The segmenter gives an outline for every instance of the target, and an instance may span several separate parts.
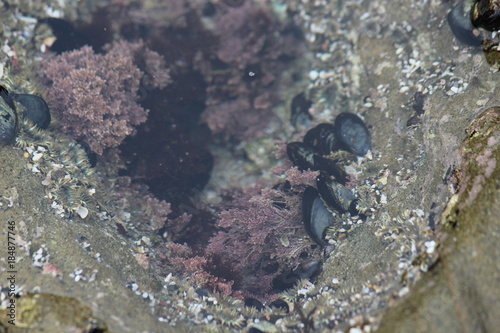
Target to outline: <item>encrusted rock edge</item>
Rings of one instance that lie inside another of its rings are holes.
[[[442,227],[440,233],[442,241],[438,249],[439,259],[432,269],[422,278],[404,299],[386,313],[379,328],[378,332],[485,332],[494,331],[500,324],[500,310],[497,305],[500,300],[500,290],[498,286],[498,276],[500,276],[500,250],[498,243],[500,232],[500,156],[500,108],[494,107],[483,112],[467,129],[468,136],[462,144],[460,151],[463,161],[457,172],[458,184],[457,194],[452,196],[442,216]]]

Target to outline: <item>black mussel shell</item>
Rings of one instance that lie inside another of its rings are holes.
[[[18,120],[16,108],[11,96],[5,87],[0,86],[0,144],[8,144],[12,143],[15,139],[17,134],[18,126]]]
[[[314,155],[314,162],[315,170],[319,170],[328,174],[335,177],[336,181],[344,185],[348,180],[348,175],[342,167],[337,163],[338,161],[323,157],[324,156]]]
[[[210,291],[208,289],[204,288],[200,288],[195,291],[199,296],[201,296],[208,297],[210,293]]]
[[[324,238],[324,233],[325,229],[334,224],[334,217],[327,208],[321,199],[316,189],[312,187],[307,187],[303,194],[302,201],[302,210],[305,229],[311,238],[318,244],[322,246],[328,245]]]
[[[0,98],[11,108],[15,110],[16,109],[15,104],[12,98],[12,93],[7,90],[4,86],[0,85]]]
[[[293,97],[291,104],[291,121],[292,125],[296,127],[298,125],[309,126],[310,120],[312,119],[312,115],[309,112],[309,108],[311,107],[312,103],[310,100],[306,99],[305,95],[303,92]]]
[[[302,279],[314,279],[318,274],[321,267],[321,266],[320,262],[314,261],[307,261],[300,264],[299,264],[297,268],[293,270],[294,273]]]
[[[327,155],[339,149],[340,146],[335,134],[335,128],[333,124],[327,123],[322,123],[313,128],[308,131],[304,137],[303,142],[307,145],[311,147],[316,152],[322,155]]]
[[[302,279],[308,279],[312,281],[317,277],[320,271],[321,266],[320,262],[314,261],[307,261],[298,265],[295,269],[286,271],[273,282],[273,287],[281,291],[291,288],[299,281]]]
[[[361,156],[365,155],[371,148],[371,142],[368,130],[363,120],[356,115],[351,113],[341,113],[336,117],[334,127],[335,125],[335,134],[341,148],[356,155]]]
[[[482,38],[481,34],[479,30],[475,28],[471,22],[471,11],[473,4],[475,0],[462,0],[456,5],[450,11],[447,16],[447,20],[451,30],[457,39],[461,42],[468,45],[474,46],[478,46],[481,44]]]
[[[51,121],[51,116],[48,105],[42,97],[30,94],[12,94],[13,99],[17,102],[21,104],[25,109],[23,113],[23,117],[29,120],[35,124],[38,128],[42,129],[46,129],[49,125]]]
[[[470,17],[472,24],[476,27],[481,27],[487,30],[491,31],[495,31],[500,30],[500,4],[498,0],[479,0],[473,4],[470,13]]]
[[[277,299],[269,304],[270,309],[271,308],[274,308],[281,309],[287,313],[289,312],[289,306],[287,302],[282,299]]]
[[[326,204],[333,209],[337,210],[338,212],[343,213],[350,211],[355,204],[355,196],[352,191],[347,188],[334,180],[328,175],[321,173],[317,180],[317,185],[318,191],[321,197]]]
[[[291,142],[287,144],[287,153],[289,158],[295,166],[299,167],[299,170],[304,171],[308,169],[315,170],[314,161],[314,153],[312,149],[308,146],[301,142]]]
[[[260,310],[264,309],[264,305],[258,300],[254,298],[248,297],[250,298],[246,298],[244,304],[248,307],[254,307],[258,310],[260,311]]]
[[[309,170],[318,170],[323,171],[335,177],[339,183],[345,184],[348,180],[348,176],[344,169],[336,163],[337,161],[318,155],[306,144],[299,142],[290,142],[287,146],[287,153],[289,158],[295,166],[296,166],[302,171]]]

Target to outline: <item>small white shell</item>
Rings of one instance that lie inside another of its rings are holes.
[[[88,209],[82,206],[78,206],[78,210],[77,208],[76,213],[83,219],[85,219],[88,215],[89,212]]]

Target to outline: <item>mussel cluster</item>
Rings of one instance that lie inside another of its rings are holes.
[[[348,176],[342,165],[343,154],[337,154],[340,150],[352,155],[365,156],[371,149],[371,141],[368,129],[363,120],[353,113],[341,113],[336,118],[333,124],[329,123],[322,123],[309,130],[304,137],[303,142],[290,142],[287,146],[287,152],[290,159],[300,170],[316,170],[321,172],[316,181],[317,188],[307,187],[303,194],[302,205],[303,219],[306,231],[315,242],[322,246],[328,245],[323,235],[326,229],[335,224],[336,217],[340,214],[349,213],[353,216],[360,215],[357,208],[357,199],[353,192],[345,186]]]
[[[7,90],[4,86],[0,85],[0,143],[5,144],[10,144],[14,142],[19,130],[19,124],[18,109],[21,109],[23,118],[28,120],[41,129],[45,129],[49,126],[51,119],[50,111],[44,99],[36,95],[28,94],[17,94]]]

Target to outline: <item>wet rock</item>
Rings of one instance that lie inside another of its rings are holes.
[[[451,197],[442,216],[441,245],[438,249],[439,260],[432,268],[414,287],[402,303],[390,309],[383,318],[379,331],[384,332],[398,332],[419,330],[438,332],[494,332],[500,325],[500,311],[497,305],[500,298],[500,290],[497,286],[500,273],[498,238],[500,207],[500,141],[500,108],[496,107],[487,110],[473,122],[467,131],[469,135],[460,148],[463,159],[457,193]]]
[[[33,329],[37,331],[57,331],[64,332],[77,330],[83,332],[98,332],[103,333],[110,332],[104,320],[95,315],[91,308],[85,305],[77,299],[74,298],[45,293],[34,294],[29,292],[17,299],[16,304],[16,315],[14,318],[14,322],[25,329]],[[9,309],[0,310],[1,318],[8,318]]]

